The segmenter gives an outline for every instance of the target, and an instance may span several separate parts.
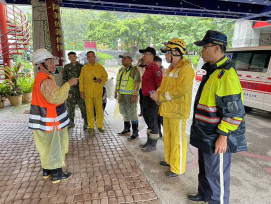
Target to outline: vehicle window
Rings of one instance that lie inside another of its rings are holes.
[[[252,54],[253,53],[247,52],[245,53],[239,52],[235,61],[235,66],[236,70],[243,71],[249,71],[250,67],[250,62],[249,64]]]
[[[252,51],[239,51],[227,52],[227,55],[232,57],[232,59],[231,60],[234,65],[236,70],[241,71],[259,72],[263,73],[267,72],[268,66],[270,60],[271,52],[270,50],[254,50]]]
[[[268,56],[267,54],[254,54],[252,58],[251,64],[250,66],[250,70],[248,71],[257,72],[267,72],[267,65],[265,66],[266,63],[265,63]]]

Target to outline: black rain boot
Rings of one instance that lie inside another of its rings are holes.
[[[143,116],[143,107],[144,106],[140,105],[140,114],[137,116],[141,116],[139,117]]]
[[[139,134],[138,133],[138,123],[132,123],[133,134],[129,137],[127,138],[130,142],[131,141],[138,138]]]
[[[128,133],[130,133],[130,128],[131,126],[130,121],[125,121],[124,124],[124,130],[121,132],[117,134],[120,135],[124,135]]]
[[[51,170],[45,169],[43,169],[43,179],[45,179],[49,178],[51,174]]]
[[[83,128],[85,131],[88,127],[88,124],[87,119],[84,120]]]
[[[142,148],[145,148],[147,145],[148,147],[148,145],[150,141],[150,135],[151,129],[147,129],[147,139],[146,143],[138,145]]]
[[[150,134],[150,139],[149,143],[146,147],[141,150],[144,152],[150,152],[154,150],[156,150],[156,146],[158,138],[159,138],[159,134]]]
[[[52,177],[52,183],[58,183],[62,180],[66,180],[70,178],[72,175],[72,173],[70,172],[64,173],[62,170],[62,168],[58,168],[58,169],[51,170],[52,174],[51,173]]]

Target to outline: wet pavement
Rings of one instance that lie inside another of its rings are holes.
[[[102,204],[129,203],[141,203],[156,204],[160,203],[153,189],[147,181],[144,175],[121,140],[116,134],[111,124],[105,118],[105,132],[103,133],[96,131],[95,136],[90,136],[87,132],[83,131],[82,122],[78,116],[76,119],[76,125],[74,129],[69,130],[70,141],[69,150],[66,161],[67,167],[63,169],[73,173],[72,178],[66,181],[62,181],[58,184],[52,184],[50,179],[42,179],[42,174],[39,157],[34,145],[31,131],[27,127],[27,123],[29,115],[27,110],[29,107],[25,105],[17,108],[7,107],[13,112],[1,112],[0,123],[0,167],[1,171],[0,176],[0,203],[79,203]]]
[[[124,123],[114,117],[115,100],[108,100],[105,115],[105,132],[100,134],[97,130],[95,136],[90,136],[83,129],[79,110],[76,111],[76,126],[69,131],[70,141],[69,152],[67,156],[67,165],[64,169],[73,173],[72,178],[53,185],[50,180],[42,179],[39,156],[35,148],[31,131],[27,128],[29,104],[18,107],[6,107],[0,109],[0,203],[84,203],[99,204],[122,203],[147,203],[180,204],[190,203],[187,199],[187,195],[197,191],[197,176],[198,172],[197,157],[197,150],[188,144],[186,173],[176,178],[169,178],[165,175],[169,168],[158,165],[160,161],[164,159],[163,144],[163,138],[158,140],[157,150],[149,153],[143,153],[138,145],[146,140],[146,127],[142,117],[139,118],[140,138],[130,143],[125,136],[117,136],[117,132],[121,131]],[[248,112],[246,116],[247,129],[246,134],[249,148],[248,152],[233,154],[231,172],[231,192],[230,203],[237,204],[271,204],[271,129],[270,125],[271,119],[271,113],[253,110]]]

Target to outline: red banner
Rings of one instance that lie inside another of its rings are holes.
[[[63,37],[61,27],[60,13],[60,9],[58,0],[46,0],[47,10],[48,19],[50,36],[52,52],[53,55],[59,58],[58,64],[55,65],[60,66],[64,65],[63,64],[62,58],[64,55],[64,50]]]

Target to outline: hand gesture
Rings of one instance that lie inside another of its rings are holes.
[[[93,81],[96,83],[98,83],[102,82],[102,79],[98,78],[95,78],[97,79]]]
[[[158,102],[159,99],[158,92],[157,92],[153,90],[152,89],[152,94],[150,94],[151,99],[155,101],[156,102]]]
[[[131,103],[134,104],[136,102],[136,98],[137,96],[136,95],[132,95],[131,99]]]
[[[84,92],[80,92],[80,95],[81,99],[85,100],[83,99],[85,99],[85,95]]]
[[[70,86],[74,86],[77,85],[78,81],[79,78],[71,78],[68,82]]]

